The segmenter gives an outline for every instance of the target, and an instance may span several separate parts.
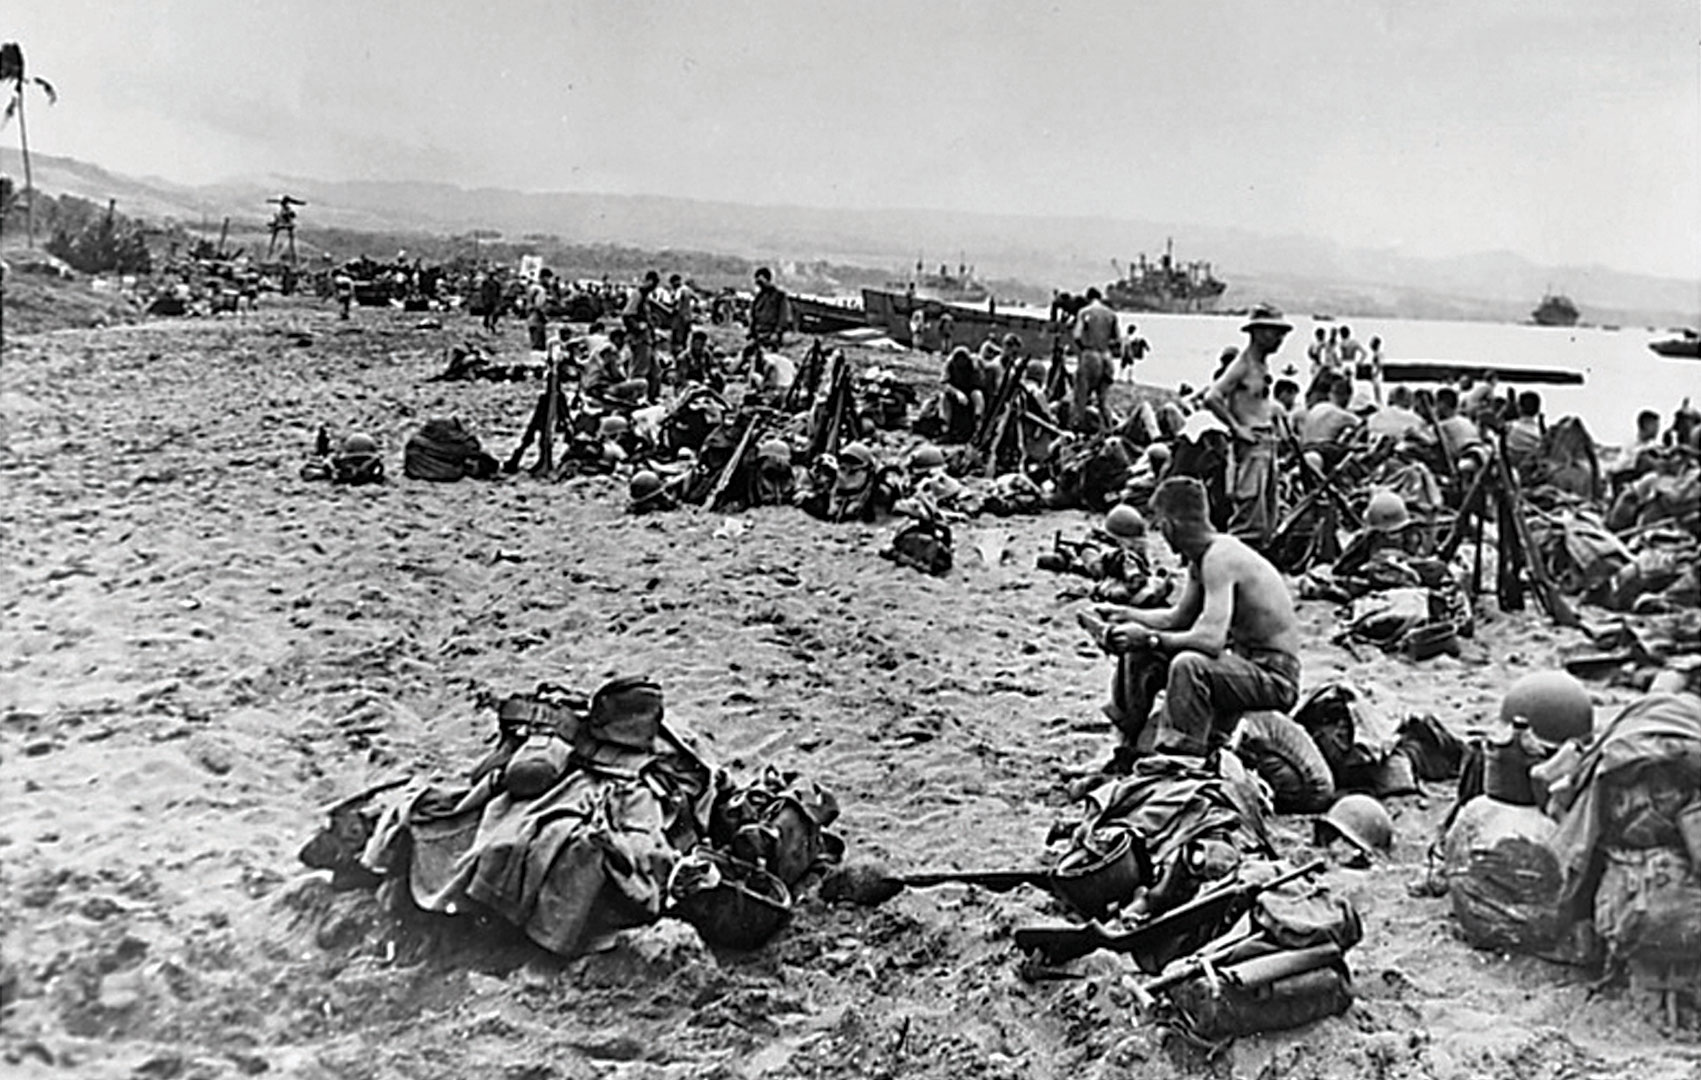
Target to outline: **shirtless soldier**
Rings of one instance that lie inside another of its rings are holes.
[[[1269,357],[1277,351],[1292,328],[1274,306],[1258,305],[1242,329],[1251,338],[1205,395],[1204,405],[1228,426],[1232,440],[1229,488],[1232,511],[1227,531],[1262,550],[1272,539],[1277,523],[1275,412],[1279,406],[1272,400]]]
[[[1297,703],[1300,677],[1299,632],[1288,587],[1268,560],[1236,538],[1217,533],[1211,525],[1204,486],[1194,477],[1171,477],[1159,485],[1149,505],[1150,515],[1171,548],[1185,561],[1190,574],[1179,601],[1170,609],[1150,611],[1105,607],[1096,615],[1083,613],[1079,620],[1105,651],[1118,657],[1110,704],[1104,708],[1123,738],[1105,771],[1126,772],[1143,751],[1201,756],[1225,744],[1242,712],[1267,709],[1287,711]],[[1154,733],[1145,730],[1155,695],[1160,688],[1167,691],[1162,723]]]

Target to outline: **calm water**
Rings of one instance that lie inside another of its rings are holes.
[[[1355,339],[1367,345],[1371,336],[1381,336],[1386,360],[1438,360],[1508,367],[1553,368],[1583,372],[1583,386],[1532,386],[1541,394],[1549,421],[1572,414],[1581,416],[1596,441],[1614,446],[1633,438],[1635,415],[1650,407],[1668,418],[1686,395],[1701,408],[1701,360],[1664,358],[1647,349],[1648,343],[1674,334],[1637,327],[1611,331],[1595,328],[1554,328],[1486,323],[1367,318],[1317,322],[1302,316],[1289,316],[1295,327],[1272,366],[1276,370],[1291,362],[1303,373],[1310,371],[1306,351],[1316,327],[1351,325]],[[1183,381],[1202,388],[1224,346],[1244,344],[1237,316],[1123,315],[1153,347],[1137,370],[1138,380],[1173,387]]]

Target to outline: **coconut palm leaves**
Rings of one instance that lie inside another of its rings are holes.
[[[21,46],[15,42],[0,44],[0,84],[4,84],[10,91],[1,123],[9,122],[15,114],[19,122],[21,151],[25,176],[24,192],[28,241],[29,246],[33,248],[33,186],[25,110],[25,91],[32,83],[45,94],[50,105],[56,102],[58,96],[53,86],[43,78],[28,76]]]

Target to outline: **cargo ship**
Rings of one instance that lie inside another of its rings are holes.
[[[1537,325],[1567,327],[1576,325],[1580,317],[1580,312],[1571,299],[1563,295],[1550,292],[1544,296],[1539,306],[1531,312],[1531,321]]]
[[[918,258],[911,281],[905,282],[888,282],[888,289],[900,291],[915,298],[951,303],[973,304],[986,302],[992,296],[986,286],[975,277],[974,268],[961,262],[955,274],[951,273],[947,265],[941,264],[937,273],[926,272],[923,262]]]
[[[1103,288],[1105,304],[1115,309],[1126,311],[1193,313],[1212,311],[1228,285],[1214,276],[1211,263],[1203,261],[1177,263],[1173,255],[1173,239],[1168,239],[1163,253],[1154,264],[1142,253],[1128,266],[1126,274]]]

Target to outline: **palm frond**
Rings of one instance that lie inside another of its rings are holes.
[[[57,100],[57,94],[55,88],[47,81],[39,77],[32,77],[32,81],[44,92],[48,100],[49,104],[55,104]]]

